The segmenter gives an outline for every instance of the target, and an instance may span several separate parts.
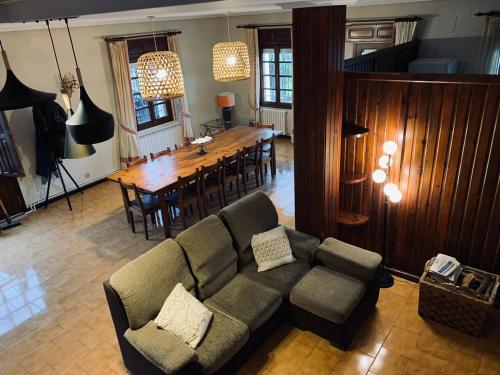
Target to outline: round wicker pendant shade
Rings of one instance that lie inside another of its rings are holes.
[[[156,100],[165,100],[172,99],[184,96],[184,85],[182,71],[178,57],[175,53],[168,51],[159,51],[147,53],[139,57],[137,64],[138,79],[142,98],[149,101]]]
[[[216,44],[213,48],[213,73],[215,81],[228,82],[247,79],[250,77],[250,65],[247,44],[237,41],[235,42],[224,42]]]

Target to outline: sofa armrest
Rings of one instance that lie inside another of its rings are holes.
[[[351,276],[364,280],[372,280],[377,274],[381,266],[382,258],[378,253],[372,252],[338,240],[333,238],[326,238],[319,247],[316,253],[316,258],[329,268],[340,271]]]
[[[290,228],[285,227],[286,231],[294,256],[300,259],[307,261],[308,263],[312,263],[314,261],[316,252],[321,241],[317,238],[308,234],[303,233]]]

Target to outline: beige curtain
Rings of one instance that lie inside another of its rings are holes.
[[[171,101],[175,111],[177,118],[181,124],[185,140],[191,139],[194,135],[192,127],[191,118],[192,116],[189,112],[188,106],[187,93],[185,88],[185,93],[183,97],[175,99]],[[170,35],[166,37],[169,51],[173,52],[178,55],[180,61],[182,62],[178,45],[178,37],[175,35]]]
[[[409,42],[413,40],[415,35],[416,25],[417,27],[417,21],[400,21],[402,22],[395,21],[395,46],[400,44]]]
[[[129,66],[129,59],[127,41],[109,41],[108,45],[110,53],[114,82],[115,99],[117,111],[119,142],[120,159],[123,164],[129,158],[137,158],[140,154],[137,137],[137,130],[135,110],[132,96]]]
[[[500,17],[491,17],[487,16],[481,46],[481,50],[478,57],[477,69],[477,73],[482,74],[487,74],[500,75]]]
[[[251,67],[250,88],[248,98],[250,110],[250,120],[256,123],[260,122],[259,121],[259,114],[260,92],[260,68],[259,59],[258,36],[258,29],[247,29],[247,43],[249,50],[250,63]]]

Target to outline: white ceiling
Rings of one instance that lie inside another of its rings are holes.
[[[144,0],[140,1],[134,0],[84,0],[77,1],[59,0],[0,0],[0,31],[9,31],[42,28],[44,24],[14,22],[12,21],[79,16],[70,22],[74,26],[88,26],[92,25],[140,22],[146,21],[148,16],[154,15],[157,20],[170,20],[220,16],[228,13],[236,15],[277,12],[287,9],[315,6],[341,5],[354,6],[377,5],[408,2],[429,1],[433,0],[312,0],[308,1],[300,0],[223,0],[219,1],[209,0]],[[158,3],[175,5],[155,7]],[[45,2],[45,7],[35,6],[35,1],[38,6]],[[53,27],[57,27],[57,22]]]

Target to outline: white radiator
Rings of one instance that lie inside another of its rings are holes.
[[[162,125],[141,131],[138,134],[138,139],[141,155],[148,155],[152,152],[156,152],[164,150],[168,148],[174,149],[175,144],[180,145],[183,143],[183,135],[181,126],[179,122],[175,122],[167,125]]]
[[[266,108],[260,108],[260,123],[269,125],[273,124],[275,129],[281,131],[285,134],[287,134],[287,129],[286,125],[287,117],[287,111],[282,109]]]

